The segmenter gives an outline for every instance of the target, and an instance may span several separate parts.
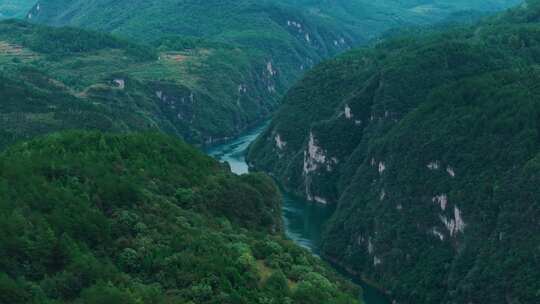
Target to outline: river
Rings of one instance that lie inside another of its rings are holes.
[[[284,192],[283,195],[283,214],[286,236],[293,241],[318,256],[320,252],[321,239],[324,225],[333,213],[332,207],[324,205],[311,203],[295,198]],[[249,172],[249,168],[245,159],[247,148],[268,125],[265,124],[248,132],[236,139],[226,143],[212,147],[206,150],[207,154],[221,161],[228,162],[233,173],[241,175]],[[367,304],[389,304],[390,302],[380,291],[349,275],[337,269],[339,271],[356,283],[362,286],[364,302]]]

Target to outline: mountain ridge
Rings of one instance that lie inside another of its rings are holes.
[[[173,36],[223,43],[237,50],[234,52],[216,52],[214,57],[201,59],[200,64],[212,66],[208,69],[193,72],[199,81],[191,85],[192,89],[209,94],[208,106],[225,103],[229,109],[227,114],[209,117],[208,122],[226,120],[226,124],[220,124],[219,134],[205,134],[198,142],[210,143],[224,140],[238,135],[240,131],[256,124],[270,115],[277,107],[281,98],[292,84],[306,71],[322,60],[338,54],[354,46],[365,43],[387,30],[394,27],[432,23],[444,19],[452,12],[462,9],[494,10],[516,2],[493,0],[486,3],[462,1],[458,3],[447,1],[431,1],[435,10],[431,9],[429,14],[412,9],[421,2],[415,1],[402,2],[390,0],[375,3],[363,0],[345,1],[293,1],[285,0],[273,1],[233,0],[221,1],[170,0],[165,1],[57,0],[39,0],[27,15],[27,21],[57,26],[74,26],[103,31],[148,44],[156,44],[161,39]],[[235,105],[240,96],[246,100],[246,104]],[[236,113],[250,113],[240,117]]]
[[[354,50],[318,66],[288,92],[269,129],[249,148],[248,160],[254,168],[268,172],[289,190],[313,202],[337,204],[337,209],[328,225],[323,241],[323,255],[379,284],[400,303],[485,303],[506,303],[507,299],[533,304],[538,298],[540,261],[538,257],[539,211],[537,192],[529,186],[536,178],[535,169],[538,150],[538,92],[534,84],[538,78],[538,5],[531,1],[526,5],[488,19],[478,25],[392,38],[370,48]]]
[[[200,3],[196,1],[172,1],[160,2],[136,1],[104,2],[68,1],[40,1],[28,15],[27,20],[55,25],[80,26],[97,30],[102,30],[147,43],[153,44],[164,38],[173,36],[194,37],[193,42],[202,39],[227,45],[237,51],[217,54],[211,59],[219,62],[210,69],[196,75],[200,81],[194,85],[197,90],[209,92],[217,104],[224,100],[231,105],[235,105],[238,98],[243,95],[254,108],[260,115],[250,116],[244,122],[236,121],[235,113],[229,113],[227,119],[235,123],[220,130],[224,133],[216,139],[220,140],[230,138],[268,116],[269,112],[276,108],[281,96],[293,81],[303,72],[322,59],[336,54],[352,45],[352,36],[342,37],[340,31],[317,23],[295,10],[271,4],[247,1],[224,3],[220,1]],[[47,22],[46,17],[49,11],[78,16],[83,20],[70,22],[61,17],[59,22]],[[241,107],[236,107],[235,112],[247,112]],[[216,141],[215,137],[204,139],[209,142]],[[201,65],[213,64],[203,59]],[[104,5],[108,7],[107,12],[100,9]],[[264,85],[252,85],[260,80]],[[221,69],[215,73],[211,69]],[[132,14],[136,9],[140,13]],[[212,119],[219,120],[220,116]]]
[[[5,104],[5,118],[25,111],[25,107],[35,102],[35,96],[48,92],[50,96],[38,97],[42,108],[31,110],[50,115],[63,116],[53,106],[62,100],[72,99],[64,105],[73,109],[83,106],[93,108],[107,117],[105,125],[118,124],[118,127],[93,126],[106,131],[158,129],[185,139],[194,144],[210,143],[217,139],[231,136],[266,116],[275,106],[269,97],[261,97],[257,92],[278,96],[266,90],[272,83],[273,75],[267,65],[258,66],[259,72],[251,75],[247,72],[252,68],[242,52],[228,45],[176,37],[162,38],[156,47],[134,43],[105,34],[71,28],[50,28],[13,20],[0,23],[0,57],[3,77],[13,79],[4,82],[1,94],[9,100],[17,94],[19,108]],[[34,128],[31,120],[27,126],[21,124],[16,131],[23,137],[32,135],[36,127],[41,133],[62,128],[56,123],[52,123],[50,128],[46,127],[48,121],[38,121]],[[227,89],[214,88],[218,81],[204,86],[209,90],[201,90],[199,74],[214,75],[228,73],[227,79],[241,84],[221,82]],[[83,125],[84,120],[77,121],[65,115],[58,122],[73,121],[65,126],[71,128]],[[226,99],[222,94],[236,95],[234,100]],[[66,95],[59,99],[51,96],[62,92]],[[4,127],[4,132],[14,129],[9,124]],[[229,62],[223,62],[224,54]],[[19,83],[11,85],[15,78]],[[242,77],[254,77],[249,80]],[[88,122],[92,126],[93,118]]]

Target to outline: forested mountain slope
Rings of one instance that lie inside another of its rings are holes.
[[[68,25],[103,31],[141,42],[155,44],[164,39],[189,38],[195,47],[207,52],[209,56],[203,57],[196,63],[204,69],[192,70],[188,76],[197,79],[191,83],[191,89],[206,93],[212,98],[211,102],[204,101],[200,103],[211,110],[216,103],[228,103],[234,110],[225,116],[215,115],[211,121],[228,120],[232,125],[222,126],[219,130],[222,134],[212,136],[212,140],[233,136],[268,117],[268,108],[274,109],[285,91],[304,71],[320,61],[347,49],[361,40],[337,25],[336,20],[332,19],[324,23],[293,8],[251,0],[233,1],[181,1],[177,0],[155,1],[111,1],[107,0],[81,1],[50,0],[38,2],[27,16],[27,20],[53,25]],[[235,113],[253,112],[257,114],[239,118]],[[219,49],[213,50],[209,43],[220,45]]]
[[[221,46],[217,50],[196,39],[191,39],[193,45],[211,55],[200,57],[196,64],[203,68],[191,70],[189,77],[195,79],[189,86],[191,90],[205,93],[208,99],[200,102],[204,107],[211,109],[217,104],[227,103],[227,111],[223,116],[220,108],[210,120],[220,122],[219,132],[210,135],[204,133],[204,141],[213,141],[233,136],[268,116],[268,111],[274,109],[285,91],[308,69],[318,62],[371,39],[390,28],[408,25],[433,23],[443,19],[454,11],[473,9],[489,11],[513,4],[515,0],[463,1],[453,5],[448,1],[401,1],[389,0],[381,1],[349,0],[345,1],[237,0],[150,0],[39,0],[27,15],[27,20],[57,26],[69,25],[103,31],[147,43],[156,44],[162,39],[180,36],[202,38],[206,41],[218,42]],[[245,102],[237,102],[240,98]]]
[[[62,129],[85,128],[114,131],[158,129],[183,138],[192,143],[203,143],[231,135],[250,123],[268,114],[274,107],[272,93],[259,88],[266,88],[273,77],[266,66],[261,66],[261,75],[249,74],[250,65],[242,53],[226,45],[198,40],[175,38],[162,39],[151,46],[134,44],[108,35],[71,28],[51,28],[11,20],[0,23],[0,81],[1,116],[0,147],[15,140]],[[221,81],[204,85],[209,90],[201,90],[200,82],[205,83],[205,79],[198,78],[202,74]],[[235,94],[235,100],[227,99],[229,95]],[[214,89],[213,85],[221,86]]]
[[[444,18],[457,11],[495,11],[507,8],[521,2],[520,0],[460,0],[456,1],[444,0],[385,0],[381,1],[353,0],[328,1],[324,0],[279,0],[201,1],[195,0],[129,1],[93,0],[89,1],[75,0],[40,0],[26,17],[41,22],[57,25],[74,25],[109,31],[144,40],[152,40],[164,35],[185,35],[212,38],[216,40],[245,44],[253,43],[257,40],[268,39],[277,34],[282,34],[282,38],[292,41],[289,36],[298,36],[302,39],[307,37],[297,34],[310,34],[314,40],[312,45],[306,44],[308,48],[318,48],[317,42],[329,38],[317,34],[317,30],[339,33],[349,42],[365,41],[388,29],[398,26],[435,22]],[[255,37],[254,32],[264,33],[264,37]],[[298,31],[298,24],[302,25],[303,31]]]
[[[0,156],[0,303],[42,304],[75,303],[93,304],[114,303],[235,303],[288,303],[357,304],[358,290],[340,278],[317,258],[282,237],[280,197],[274,184],[269,178],[257,174],[236,176],[216,161],[176,139],[154,134],[126,135],[105,135],[101,133],[72,132],[52,135],[11,147]]]
[[[109,0],[40,0],[27,15],[28,19],[51,25],[67,25],[89,28],[113,33],[142,41],[153,41],[162,37],[179,35],[193,37],[198,37],[245,47],[244,51],[250,53],[255,49],[262,52],[274,65],[278,78],[289,84],[304,69],[323,59],[333,55],[355,45],[366,42],[381,33],[392,28],[409,25],[433,23],[443,19],[454,12],[467,10],[492,11],[503,9],[520,2],[520,0],[487,0],[465,1],[432,0],[426,1],[406,1],[386,0],[377,2],[362,0],[332,1],[310,0],[267,0],[263,1],[247,0],[206,1],[190,0],[115,1]]]
[[[271,173],[288,189],[313,201],[338,205],[324,237],[324,255],[379,284],[401,303],[538,303],[540,298],[540,193],[537,186],[540,173],[540,89],[540,1],[529,1],[527,5],[473,26],[390,39],[372,48],[359,49],[319,65],[289,92],[269,128],[251,148],[248,159],[254,167]]]

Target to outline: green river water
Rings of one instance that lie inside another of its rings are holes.
[[[300,199],[294,198],[286,193],[283,193],[283,214],[286,233],[286,236],[299,245],[309,250],[315,255],[319,255],[322,234],[324,225],[333,213],[332,207],[323,205],[306,202]],[[207,154],[221,161],[229,163],[232,171],[237,174],[245,174],[249,172],[249,168],[246,162],[245,157],[246,151],[249,146],[264,129],[266,124],[245,134],[232,141],[207,149]],[[376,289],[355,278],[351,277],[341,270],[337,268],[335,268],[356,283],[362,286],[363,290],[363,296],[365,304],[390,304],[390,301],[385,297],[383,293]]]

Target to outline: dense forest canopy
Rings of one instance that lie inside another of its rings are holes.
[[[281,236],[280,196],[274,184],[269,178],[259,174],[235,176],[225,167],[182,142],[158,134],[110,135],[95,133],[68,132],[52,135],[12,147],[0,155],[0,303],[79,303],[92,304],[115,303],[277,303],[316,303],[357,304],[358,290],[341,279],[318,259]]]
[[[355,50],[318,66],[290,90],[269,128],[250,149],[249,160],[254,167],[270,172],[289,190],[310,200],[338,205],[325,235],[323,249],[324,255],[380,284],[401,303],[536,303],[540,298],[540,205],[539,191],[531,186],[538,178],[540,92],[537,85],[540,76],[539,1],[530,1],[525,5],[488,19],[475,26],[465,26],[439,31],[426,30],[385,40],[373,47]]]

